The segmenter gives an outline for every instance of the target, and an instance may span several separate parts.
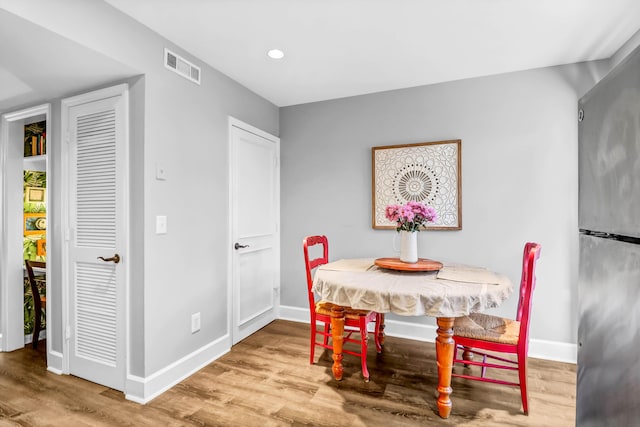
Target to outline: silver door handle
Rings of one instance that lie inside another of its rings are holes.
[[[238,250],[242,248],[246,248],[250,246],[248,245],[242,245],[236,242],[234,246],[235,250]]]
[[[114,256],[107,258],[101,257],[97,257],[97,259],[99,259],[105,262],[113,262],[116,264],[120,262],[120,258],[119,254],[116,253]]]

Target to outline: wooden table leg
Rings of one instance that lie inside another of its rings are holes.
[[[385,337],[384,331],[385,327],[385,315],[384,313],[380,313],[380,321],[378,338],[380,345],[384,345]]]
[[[437,401],[438,410],[441,417],[445,419],[449,417],[451,411],[452,405],[450,398],[452,392],[451,381],[455,345],[452,338],[453,334],[453,330],[454,318],[444,317],[437,317],[437,323],[438,327],[437,331],[436,346],[436,351],[438,371],[438,386],[437,390],[439,395]]]
[[[342,363],[343,355],[342,353],[343,349],[343,339],[345,319],[344,308],[340,306],[334,306],[331,311],[332,344],[333,348],[333,358],[334,362],[332,368],[334,378],[339,381],[342,379],[343,373],[343,367]]]

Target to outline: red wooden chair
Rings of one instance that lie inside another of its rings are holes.
[[[312,272],[317,267],[328,263],[328,240],[326,236],[310,236],[303,239],[303,245],[307,279],[307,287],[310,312],[311,327],[310,342],[310,364],[314,363],[315,346],[318,346],[332,350],[333,346],[329,344],[331,317],[331,310],[334,304],[324,301],[316,301],[312,288],[313,282]],[[369,381],[369,374],[366,361],[368,333],[373,333],[378,354],[382,351],[382,346],[380,341],[382,334],[380,327],[382,320],[381,314],[373,311],[357,310],[350,307],[345,307],[345,330],[344,344],[351,343],[357,343],[360,347],[359,351],[343,348],[343,353],[353,355],[361,358],[362,373],[365,381]],[[321,245],[322,256],[313,259],[309,259],[309,248],[316,245]],[[368,332],[367,328],[368,322],[375,322],[375,332]],[[324,324],[322,329],[318,330],[317,321]],[[316,340],[318,334],[322,336],[322,343]],[[353,333],[357,334],[357,338],[352,337]]]
[[[521,396],[524,413],[528,415],[527,374],[527,359],[529,339],[529,327],[532,302],[532,294],[535,287],[535,266],[540,254],[540,244],[530,242],[525,245],[523,257],[523,261],[519,300],[515,320],[508,319],[481,313],[475,313],[455,319],[453,339],[456,345],[454,356],[454,363],[461,363],[468,367],[472,365],[481,367],[480,377],[471,373],[459,374],[453,373],[452,376],[457,377],[519,387],[521,392]],[[484,376],[487,368],[518,370],[519,382],[513,382]],[[493,354],[488,354],[484,351],[511,354],[516,354],[516,361]],[[472,360],[474,354],[482,355],[482,361],[476,361]],[[462,359],[458,358],[458,350],[463,350]]]

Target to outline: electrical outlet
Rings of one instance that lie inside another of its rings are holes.
[[[191,333],[195,333],[199,331],[201,326],[201,320],[200,311],[196,313],[192,314],[191,323]]]

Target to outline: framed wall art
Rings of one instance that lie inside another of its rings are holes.
[[[24,213],[24,235],[46,234],[46,213]]]
[[[30,203],[45,203],[46,188],[33,187],[25,187],[25,202]]]
[[[409,201],[419,201],[435,208],[438,215],[437,221],[428,225],[424,229],[445,230],[458,230],[462,229],[461,206],[461,140],[443,141],[372,147],[372,225],[374,229],[395,229],[396,225],[385,217],[385,207],[391,204],[404,204]]]
[[[40,239],[36,241],[37,245],[37,250],[36,255],[38,256],[42,256],[42,257],[46,256],[46,239]]]

